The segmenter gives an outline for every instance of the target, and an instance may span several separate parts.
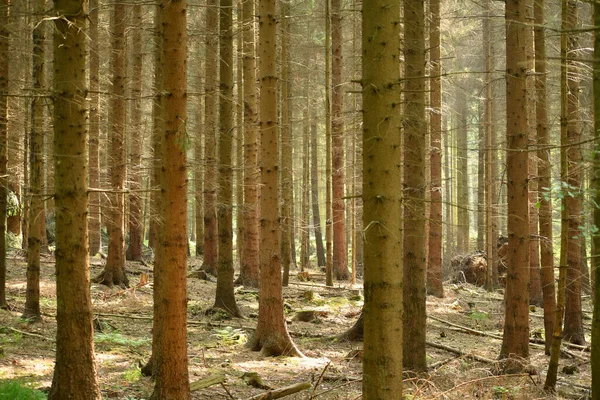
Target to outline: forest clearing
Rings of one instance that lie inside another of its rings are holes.
[[[335,339],[356,322],[362,308],[362,286],[343,283],[325,287],[322,271],[310,270],[311,281],[303,281],[294,273],[289,286],[284,289],[288,327],[294,340],[306,357],[301,359],[288,357],[267,358],[247,348],[246,341],[255,328],[258,309],[257,291],[238,287],[235,294],[244,319],[226,317],[224,313],[205,315],[214,300],[215,282],[188,277],[188,342],[190,381],[195,382],[211,376],[225,376],[223,383],[192,392],[192,399],[250,399],[269,390],[244,383],[250,373],[259,374],[265,386],[275,389],[308,381],[312,386],[308,389],[286,397],[290,399],[340,399],[349,400],[361,398],[362,342]],[[544,354],[542,337],[543,325],[542,310],[533,308],[530,319],[532,335],[530,367],[526,372],[505,376],[494,374],[494,364],[498,356],[502,336],[503,298],[501,291],[489,292],[470,284],[446,282],[446,297],[441,299],[428,295],[427,356],[429,372],[404,377],[406,399],[586,399],[590,394],[590,378],[589,348],[566,347],[561,360],[556,396],[543,392],[543,379],[549,360]],[[140,366],[146,362],[151,350],[152,308],[152,269],[138,263],[128,263],[132,287],[126,290],[93,284],[92,295],[96,331],[94,337],[99,381],[103,398],[135,400],[149,398],[153,385],[150,378],[141,376]],[[54,267],[52,257],[44,257],[42,267],[41,298],[43,321],[31,324],[19,318],[23,310],[25,286],[25,263],[21,255],[9,257],[10,272],[7,282],[7,296],[14,307],[12,311],[0,311],[0,381],[12,380],[26,387],[48,390],[52,379],[56,335]],[[314,311],[314,320],[306,322],[296,320],[297,311]],[[586,331],[589,326],[591,303],[588,297],[584,302]],[[102,270],[102,259],[92,259],[92,275]],[[139,287],[140,277],[149,273],[149,284]],[[188,271],[198,270],[191,263]],[[452,349],[462,351],[463,355],[453,353]]]

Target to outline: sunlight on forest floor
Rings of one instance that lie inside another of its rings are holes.
[[[335,337],[353,325],[361,310],[362,299],[349,283],[337,283],[335,288],[324,288],[322,272],[311,270],[311,282],[302,282],[291,274],[291,285],[284,289],[289,331],[306,358],[264,358],[244,347],[256,324],[257,308],[257,293],[255,289],[237,288],[236,299],[245,319],[227,319],[218,314],[206,317],[205,312],[214,302],[215,282],[189,279],[188,292],[189,327],[188,331],[190,378],[192,382],[216,374],[226,374],[226,388],[234,398],[244,399],[265,391],[247,385],[242,378],[248,373],[257,372],[266,386],[277,388],[304,381],[318,384],[313,396],[319,399],[360,399],[362,342],[339,342]],[[466,332],[462,327],[502,336],[503,298],[501,291],[489,293],[472,285],[446,283],[444,299],[427,297],[428,321],[427,341],[433,344],[463,351],[462,356],[437,347],[428,346],[429,375],[406,376],[405,393],[412,399],[568,399],[584,398],[591,384],[589,352],[571,349],[569,358],[563,357],[559,371],[559,395],[551,396],[541,391],[548,360],[540,345],[531,347],[531,365],[538,375],[494,376],[490,362],[474,361],[468,354],[492,361],[497,358],[502,342],[498,339]],[[92,285],[93,308],[102,331],[95,334],[98,370],[103,398],[130,399],[147,399],[152,391],[152,380],[141,376],[139,366],[147,361],[151,348],[152,306],[152,289],[150,285],[130,290]],[[25,259],[13,255],[8,258],[7,298],[14,311],[0,311],[0,380],[10,379],[35,388],[49,387],[52,377],[56,325],[54,317],[56,310],[53,259],[45,258],[42,264],[41,303],[44,320],[40,323],[30,324],[20,319],[25,299]],[[193,399],[232,399],[223,386],[216,385],[193,393]],[[127,268],[132,287],[137,284],[142,273],[148,273],[152,284],[151,267],[129,262]],[[531,311],[531,337],[543,337],[543,310],[538,308]],[[315,319],[310,322],[294,320],[295,311],[315,310]],[[92,259],[92,277],[102,270],[102,259]],[[310,399],[312,389],[286,397],[290,399]],[[584,298],[585,319],[591,315],[590,298]],[[574,367],[572,375],[562,371],[563,366]],[[198,261],[191,259],[189,271],[195,270]],[[584,325],[589,332],[589,321],[584,320]]]

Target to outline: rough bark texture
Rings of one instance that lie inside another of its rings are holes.
[[[110,181],[111,191],[108,195],[109,201],[109,209],[108,232],[109,236],[108,255],[105,269],[95,280],[100,283],[110,286],[116,285],[128,287],[128,279],[125,273],[125,214],[124,191],[126,168],[126,151],[125,136],[126,110],[125,96],[126,74],[125,33],[125,4],[115,0],[113,4],[113,11],[111,27],[112,40],[111,63],[113,72],[111,106],[112,120],[110,126]]]
[[[206,50],[205,71],[205,114],[204,135],[205,146],[204,151],[205,160],[204,179],[204,248],[203,269],[213,275],[217,275],[218,238],[216,201],[217,201],[217,138],[217,113],[218,83],[217,79],[218,53],[218,46],[219,0],[207,0],[206,19]]]
[[[44,216],[43,209],[43,168],[44,138],[43,123],[44,113],[43,100],[39,98],[33,98],[31,106],[31,125],[29,161],[29,190],[31,197],[29,212],[29,219],[27,255],[27,286],[25,306],[22,317],[31,320],[37,320],[41,318],[39,301],[40,289],[39,285],[40,271],[40,256],[42,233],[42,225],[41,220]],[[32,35],[33,42],[32,77],[33,88],[40,92],[45,89],[46,82],[45,75],[45,40],[44,25],[36,23]],[[46,6],[46,0],[37,0],[34,4],[34,12],[38,15],[42,15]]]
[[[57,309],[56,360],[53,379],[48,398],[52,400],[73,399],[82,400],[101,399],[96,370],[94,352],[87,228],[88,199],[87,195],[88,179],[86,152],[86,46],[86,28],[87,18],[83,9],[85,0],[54,0],[55,14],[62,16],[55,21],[54,46],[54,148],[56,238],[56,283]]]
[[[430,155],[430,162],[431,198],[429,218],[429,247],[427,265],[427,287],[428,293],[440,298],[444,296],[443,284],[442,243],[443,226],[442,221],[442,99],[441,74],[440,19],[440,0],[431,0],[430,5],[430,61],[431,67],[430,88],[431,92],[430,97],[430,144],[431,148]]]
[[[4,95],[8,93],[9,66],[8,17],[9,0],[3,0],[0,4],[0,53],[3,57],[0,57],[0,94],[4,94],[0,98],[0,308],[7,309],[6,294],[5,290],[6,282],[6,234],[8,173],[7,169],[8,165],[8,105],[7,101],[8,97]]]
[[[581,255],[580,238],[581,234],[580,227],[582,223],[581,216],[582,206],[581,175],[582,177],[581,167],[582,157],[579,143],[581,139],[579,116],[579,69],[574,61],[568,61],[567,72],[568,80],[567,119],[567,142],[570,146],[567,149],[568,176],[567,181],[569,191],[574,194],[565,197],[566,206],[569,220],[568,236],[567,273],[567,285],[563,336],[566,340],[576,344],[584,344],[585,340],[582,319],[581,288]],[[578,16],[577,0],[569,0],[567,6],[567,29],[576,29]],[[567,39],[567,56],[577,55],[578,47],[577,35],[569,35]]]
[[[89,30],[89,43],[90,47],[89,58],[89,120],[88,124],[89,134],[89,145],[88,149],[89,165],[89,186],[92,188],[100,188],[99,142],[100,126],[99,109],[100,105],[99,100],[99,74],[100,60],[98,48],[99,44],[98,33],[98,0],[90,0],[89,5],[89,17],[90,21]],[[100,216],[100,193],[91,191],[89,195],[90,208],[88,220],[90,255],[92,256],[102,251]]]
[[[255,5],[253,0],[244,0],[242,4],[244,27],[243,33],[244,47],[243,65],[244,103],[244,164],[245,168],[244,179],[244,205],[245,217],[244,246],[239,278],[236,282],[248,287],[258,287],[259,279],[259,225],[258,216],[259,208],[258,161],[259,138],[257,104],[256,69],[255,22]]]
[[[343,65],[342,58],[342,0],[331,0],[332,66],[332,78],[331,82],[332,92],[332,105],[331,109],[332,123],[332,209],[333,231],[333,269],[336,280],[347,280],[349,276],[347,257],[346,229],[345,216],[345,191],[344,184],[345,180],[344,165],[344,117],[343,112],[344,108],[343,95],[344,94],[342,76]]]
[[[260,285],[259,312],[256,332],[250,346],[254,350],[268,356],[286,355],[291,356],[302,356],[289,335],[284,317],[282,287],[281,260],[281,229],[279,224],[278,205],[279,194],[278,175],[278,146],[276,58],[276,19],[275,0],[259,0],[259,43],[258,47],[259,61],[260,103],[260,127],[262,155],[260,170],[260,179],[262,186],[260,202],[261,208],[260,243]]]
[[[325,282],[326,286],[333,286],[333,237],[332,214],[332,194],[331,179],[332,171],[331,167],[332,157],[331,116],[331,60],[332,56],[331,51],[331,23],[330,0],[325,0],[325,11],[324,15],[325,21],[325,97],[325,111],[325,177],[325,256],[326,260],[325,271]]]
[[[507,147],[508,235],[509,239],[507,260],[508,268],[505,297],[506,301],[504,331],[500,359],[509,359],[506,365],[507,371],[522,368],[522,363],[515,361],[519,358],[529,359],[529,269],[522,266],[529,266],[529,224],[528,201],[528,155],[526,151],[528,138],[527,111],[527,63],[526,44],[531,33],[530,29],[526,24],[527,7],[531,5],[528,0],[508,0],[506,4],[506,36],[507,40],[506,51],[507,84],[506,88],[507,106]]]
[[[159,17],[162,22],[162,45],[161,68],[163,85],[159,86],[166,94],[163,101],[163,114],[164,119],[162,172],[163,176],[161,216],[164,220],[159,247],[160,259],[154,270],[154,311],[153,362],[155,385],[151,399],[160,400],[185,400],[191,398],[189,385],[187,347],[187,289],[186,285],[187,255],[187,178],[185,140],[186,131],[182,122],[186,120],[187,96],[187,83],[186,79],[187,63],[186,0],[162,0],[158,9]]]
[[[600,234],[597,232],[592,238],[592,273],[594,285],[594,309],[592,322],[591,343],[592,393],[592,398],[596,400],[600,398],[600,253]],[[592,180],[593,199],[596,204],[600,204],[600,32],[596,31],[594,34],[594,51],[593,78],[594,108],[594,119],[595,137]],[[594,25],[600,26],[600,2],[595,2],[593,7],[594,9]],[[596,227],[600,227],[600,207],[595,207],[593,213],[593,222]]]
[[[133,20],[131,24],[132,34],[131,51],[132,69],[131,86],[130,123],[129,127],[130,151],[129,187],[130,191],[129,198],[129,243],[126,253],[127,260],[138,261],[142,259],[142,200],[140,190],[142,186],[142,166],[141,162],[142,152],[142,126],[141,122],[142,114],[141,104],[142,80],[142,54],[141,50],[142,17],[140,4],[134,4],[133,9]]]
[[[317,264],[320,268],[326,266],[325,251],[323,243],[319,205],[318,167],[317,140],[317,124],[316,120],[313,116],[311,119],[311,146],[310,150],[311,164],[311,195],[312,207],[313,223],[317,256]]]
[[[546,79],[547,68],[545,42],[544,18],[544,6],[545,0],[535,0],[534,6],[535,22],[536,26],[534,30],[535,42],[535,59],[537,100],[536,107],[536,123],[539,149],[537,153],[538,157],[538,187],[543,191],[551,187],[551,174],[550,151],[548,147],[549,141],[547,106]],[[543,296],[544,319],[545,337],[545,352],[549,355],[552,338],[551,333],[554,327],[556,303],[552,222],[552,201],[550,196],[542,192],[538,197],[540,202],[539,213],[540,277]]]
[[[236,317],[242,316],[236,304],[234,293],[233,240],[233,170],[232,166],[233,134],[234,125],[233,116],[233,45],[232,0],[220,0],[219,16],[220,22],[219,46],[220,50],[219,65],[220,75],[219,118],[218,175],[219,182],[218,189],[217,214],[218,224],[218,245],[217,282],[216,295],[214,307],[222,309]]]
[[[399,60],[400,38],[399,2],[390,2],[386,0],[374,0],[363,10],[362,33],[363,91],[363,196],[364,212],[363,217],[365,241],[366,245],[364,249],[365,275],[363,394],[364,399],[402,399],[402,339],[403,335],[402,274],[403,265],[402,236],[402,192],[400,186],[388,183],[401,181],[400,161],[401,157],[400,82]]]
[[[404,138],[404,232],[403,240],[404,260],[403,270],[404,326],[403,352],[405,369],[415,371],[427,371],[425,343],[426,323],[426,292],[425,283],[426,279],[425,224],[425,150],[426,146],[425,139],[427,129],[425,117],[425,67],[424,2],[420,0],[407,0],[404,4],[405,25],[404,36],[405,77],[404,90],[405,105],[403,118]]]

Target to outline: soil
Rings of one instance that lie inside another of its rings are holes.
[[[194,278],[188,278],[188,339],[190,378],[192,382],[216,375],[226,375],[226,382],[192,392],[192,399],[246,399],[266,391],[265,387],[278,388],[306,381],[311,382],[312,388],[286,397],[290,399],[361,399],[361,342],[340,341],[335,337],[352,326],[360,314],[363,300],[361,283],[336,282],[333,288],[324,287],[324,275],[318,270],[310,271],[310,281],[293,269],[289,286],[284,289],[288,327],[305,358],[265,358],[244,346],[255,328],[258,309],[258,293],[255,289],[235,288],[238,305],[245,318],[232,320],[220,313],[205,313],[214,303],[216,282]],[[543,345],[532,345],[529,373],[514,375],[496,375],[496,361],[501,347],[501,339],[467,332],[460,326],[501,337],[504,317],[502,291],[490,292],[469,284],[452,284],[447,282],[443,299],[427,297],[428,323],[427,341],[433,344],[427,347],[428,362],[431,367],[427,374],[405,376],[405,399],[584,399],[589,393],[591,383],[589,349],[571,349],[561,359],[557,394],[546,394],[542,389],[549,357],[544,354]],[[152,266],[129,262],[126,267],[132,288],[125,290],[92,284],[92,297],[96,323],[95,343],[98,372],[103,399],[147,399],[152,392],[153,381],[140,375],[140,368],[149,358],[151,346],[152,308]],[[53,257],[42,258],[41,302],[43,322],[31,323],[20,319],[25,301],[25,282],[26,263],[22,253],[14,252],[8,258],[7,295],[12,311],[0,311],[0,380],[15,380],[35,388],[49,388],[53,372],[56,304]],[[532,338],[543,338],[543,309],[533,307],[530,318]],[[584,303],[588,340],[592,306],[590,298],[585,296]],[[96,276],[103,270],[103,260],[92,259],[92,276]],[[249,386],[247,377],[256,374],[262,379],[262,388]],[[202,262],[191,258],[188,272],[197,271]],[[460,350],[463,356],[434,346],[439,345]],[[312,318],[295,317],[297,312],[310,313]]]

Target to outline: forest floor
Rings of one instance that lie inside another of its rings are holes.
[[[194,278],[188,279],[188,341],[190,380],[194,382],[213,375],[226,375],[225,383],[194,391],[193,399],[247,399],[266,391],[245,384],[251,373],[257,373],[267,387],[278,388],[309,380],[313,388],[285,397],[288,399],[359,399],[361,395],[361,342],[340,341],[335,337],[353,325],[362,309],[361,284],[353,286],[346,282],[337,282],[333,288],[324,287],[324,275],[315,269],[309,281],[301,281],[296,271],[292,271],[290,285],[284,289],[288,327],[305,358],[265,358],[244,346],[256,325],[258,309],[257,290],[236,288],[236,299],[245,319],[228,319],[218,313],[208,316],[204,313],[213,305],[216,283]],[[555,396],[543,392],[543,382],[549,358],[544,355],[543,345],[531,344],[531,373],[501,376],[493,374],[500,349],[504,314],[502,291],[488,292],[472,285],[446,283],[444,299],[428,296],[427,357],[430,368],[427,374],[405,377],[405,399],[588,399],[591,382],[589,350],[571,348],[563,356],[559,370],[559,384]],[[96,360],[103,398],[146,399],[152,392],[152,380],[141,376],[139,365],[147,362],[151,349],[152,307],[152,267],[128,262],[127,269],[132,289],[109,288],[93,284],[92,289],[93,310],[98,321],[95,337]],[[42,322],[32,324],[20,319],[25,300],[26,264],[22,254],[11,253],[8,260],[7,295],[13,311],[0,311],[0,381],[13,380],[34,388],[48,388],[51,384],[54,359],[56,327],[56,302],[53,258],[42,258],[41,305],[44,317]],[[530,320],[532,339],[543,335],[543,309],[532,309]],[[315,319],[309,323],[295,320],[296,311],[315,311]],[[589,335],[591,312],[590,299],[586,297],[584,303],[586,329]],[[102,272],[102,260],[92,259],[92,277]],[[149,284],[135,288],[143,274],[149,274]],[[197,271],[199,262],[191,258],[188,271]]]

